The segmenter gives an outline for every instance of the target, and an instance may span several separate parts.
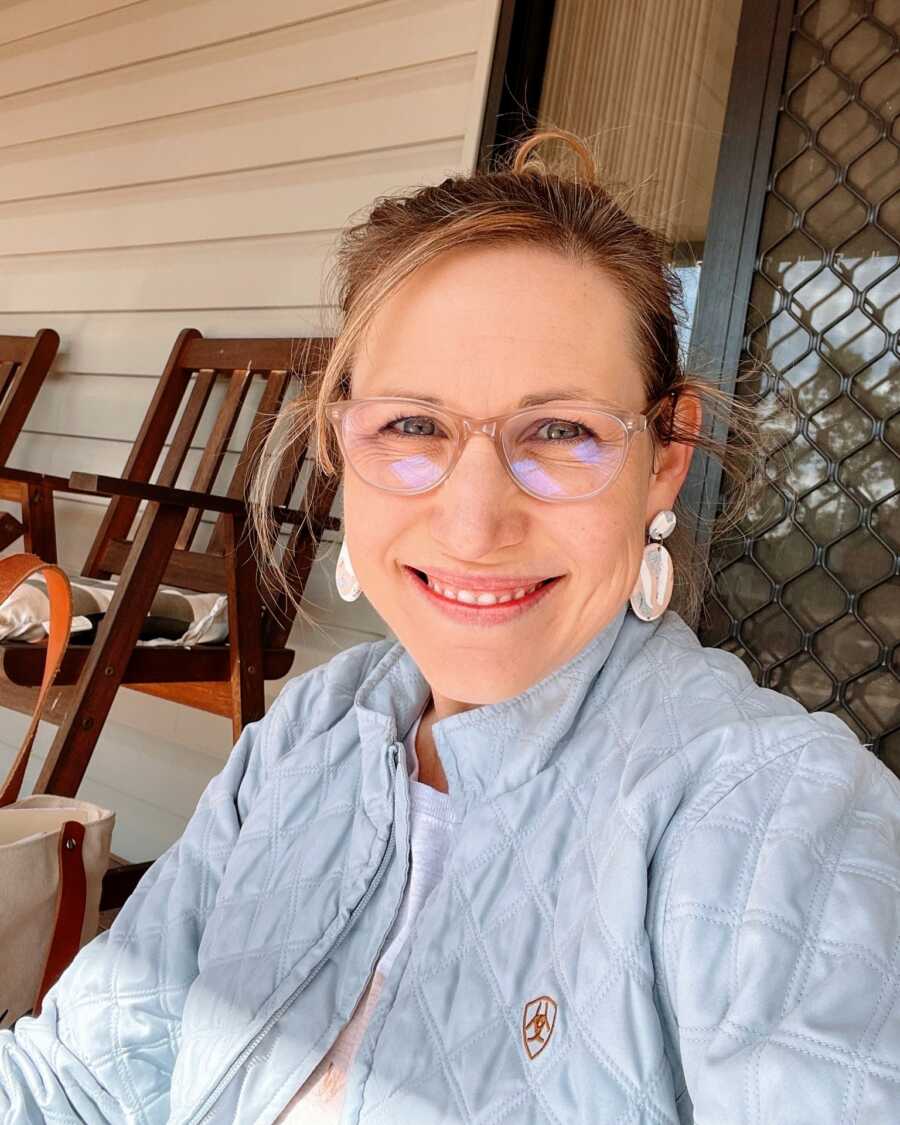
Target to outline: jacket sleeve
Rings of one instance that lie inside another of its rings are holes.
[[[263,720],[246,726],[221,771],[208,783],[181,837],[150,867],[115,919],[112,927],[85,945],[45,996],[39,1017],[21,1016],[12,1030],[0,1031],[0,1120],[6,1125],[38,1125],[42,1123],[158,1123],[167,1119],[170,1079],[180,1038],[180,1017],[187,992],[197,974],[198,949],[227,864],[243,822],[265,778],[265,745],[279,719],[280,696]]]
[[[835,1125],[852,1122],[883,1125],[896,1120],[900,1096],[900,781],[869,751],[823,722],[805,745],[776,757],[731,787],[689,831],[672,869],[664,922],[665,977],[682,1074],[680,1120],[704,1125]]]

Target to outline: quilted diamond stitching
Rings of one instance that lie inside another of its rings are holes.
[[[859,1103],[864,1093],[866,1071],[874,1052],[874,1044],[885,1024],[889,1015],[900,986],[900,934],[893,949],[892,966],[884,972],[883,984],[876,1002],[871,1020],[863,1035],[863,1039],[869,1038],[869,1046],[864,1052],[859,1050],[860,1064],[856,1074],[851,1077],[842,1109],[842,1116],[848,1116],[848,1108],[853,1089],[859,1079],[856,1103],[853,1113],[849,1115],[851,1120],[857,1115]],[[876,1021],[880,1010],[882,1020]]]
[[[471,905],[466,895],[459,878],[454,878],[451,883],[467,927],[475,942],[474,948],[483,972],[491,987],[497,1007],[504,1017],[509,1034],[516,1043],[520,1034],[516,1014],[511,1013],[503,999],[498,977],[489,957],[471,909]],[[556,1125],[560,1125],[555,1116],[540,1096],[535,1086],[533,1076],[527,1068],[523,1068],[523,1077],[532,1095],[550,1119]]]
[[[414,971],[411,978],[412,984],[412,992],[427,1032],[433,1043],[438,1060],[438,1065],[444,1074],[457,1107],[466,1122],[472,1122],[473,1115],[463,1090],[454,1074],[446,1048],[433,1015],[428,1006],[422,990],[421,984]]]
[[[626,1095],[630,1111],[644,1102],[654,1119],[661,1122],[668,1122],[672,1120],[662,1107],[647,1098],[647,1090],[643,1091],[630,1080],[596,1040],[592,1030],[586,1025],[567,979],[555,940],[549,906],[543,896],[539,894],[533,883],[527,858],[518,844],[511,825],[496,801],[492,801],[492,805],[503,832],[511,839],[517,863],[531,892],[543,926],[547,929],[556,975],[569,1011],[569,1018],[574,1020],[578,1025],[582,1041],[586,1045],[601,1067],[617,1082]],[[611,941],[612,948],[621,948]],[[595,894],[595,904],[600,896]]]
[[[836,866],[839,858],[838,841],[845,836],[851,817],[851,807],[848,803],[841,818],[834,826],[825,846],[827,855],[826,862],[819,867],[819,874],[813,894],[813,901],[818,904],[812,908],[807,916],[808,926],[798,953],[796,965],[784,997],[781,1013],[782,1018],[787,1014],[788,1010],[804,996],[813,954],[819,937],[829,893],[833,884]],[[794,768],[801,762],[798,755]]]

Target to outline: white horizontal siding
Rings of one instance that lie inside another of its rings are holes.
[[[56,0],[20,0],[3,6],[0,27],[0,45],[22,41],[49,31],[71,26],[102,13],[129,6],[140,0],[68,0],[67,4]],[[28,47],[20,42],[20,46]]]
[[[474,167],[500,0],[218,0],[22,0],[0,7],[0,331],[25,334],[47,325],[61,333],[60,353],[12,456],[12,465],[65,475],[74,470],[119,474],[172,343],[180,328],[194,326],[209,336],[317,336],[331,326],[323,286],[337,234],[378,196],[406,190]],[[121,691],[79,793],[118,811],[114,850],[132,860],[152,858],[179,835],[205,785],[232,746],[228,721],[137,693]],[[337,543],[323,544],[305,591],[306,618],[294,629],[295,675],[353,644],[387,635],[387,628],[364,598],[349,605],[337,598],[332,577]],[[89,497],[63,497],[56,505],[61,559],[77,571],[102,516],[103,503]],[[25,725],[24,717],[5,710],[0,713],[0,769],[8,767]],[[44,724],[23,792],[30,792],[54,730]],[[193,449],[181,479],[185,483],[201,452]],[[244,435],[240,429],[229,444],[237,450]]]
[[[8,44],[0,56],[3,74],[0,93],[17,92],[135,66],[150,60],[167,57],[309,21],[342,10],[370,6],[355,0],[303,0],[302,10],[297,0],[182,0],[145,0],[127,5],[104,4],[72,4],[70,0],[40,5],[50,11],[55,8],[56,27],[47,23],[41,36],[34,36],[26,43]],[[72,21],[72,14],[80,8],[97,12],[95,18]],[[30,5],[26,3],[17,6],[26,11]]]
[[[472,60],[471,47],[477,41],[481,0],[462,0],[453,6],[418,0],[392,0],[372,6],[297,23],[287,27],[125,67],[120,66],[70,82],[65,102],[48,115],[47,104],[57,100],[55,84],[5,98],[3,113],[3,132],[6,145],[95,130],[288,93],[339,82],[358,82],[363,75],[420,65],[458,56]],[[0,71],[0,96],[15,88],[15,65],[13,76]],[[52,64],[64,76],[74,62],[66,52]],[[23,70],[33,63],[20,45],[14,57]],[[256,6],[244,5],[248,15]],[[373,53],[373,39],[381,46]]]
[[[135,248],[21,256],[0,281],[0,302],[10,312],[38,310],[79,311],[89,293],[91,307],[122,311],[180,309],[189,304],[201,310],[206,302],[213,308],[277,307],[282,303],[315,307],[322,285],[322,264],[334,240],[334,232],[318,232],[233,240]]]
[[[231,239],[308,231],[313,222],[319,230],[333,230],[341,226],[363,197],[370,199],[402,188],[412,176],[421,183],[440,175],[458,155],[458,140],[452,140],[327,158],[156,184],[113,188],[102,192],[72,193],[0,205],[0,246],[4,255],[28,255],[104,249]]]
[[[401,145],[423,144],[438,138],[461,137],[466,127],[468,95],[475,73],[475,61],[470,56],[331,84],[193,112],[0,149],[5,170],[0,185],[0,200],[12,200],[167,181]]]

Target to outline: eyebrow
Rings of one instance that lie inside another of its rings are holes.
[[[526,395],[519,401],[519,409],[541,405],[547,402],[562,400],[589,400],[597,396],[582,388],[567,386],[544,392],[539,392]],[[400,389],[388,389],[381,392],[383,396],[415,399],[428,402],[438,406],[445,405],[440,398],[415,391]]]

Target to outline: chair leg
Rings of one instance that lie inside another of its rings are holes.
[[[264,682],[262,660],[262,610],[252,549],[243,519],[227,515],[223,522],[228,602],[230,679],[233,737],[236,742],[245,725],[262,717],[265,712]]]
[[[149,505],[130,550],[126,564],[76,686],[71,706],[57,733],[35,785],[34,792],[75,797],[135,646],[144,618],[163,575],[187,509],[153,503]]]
[[[33,553],[46,562],[57,563],[56,531],[52,489],[29,485],[22,504],[25,550]]]

